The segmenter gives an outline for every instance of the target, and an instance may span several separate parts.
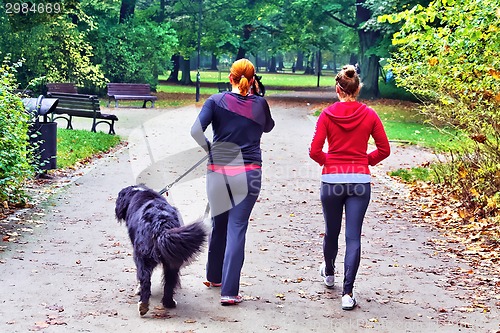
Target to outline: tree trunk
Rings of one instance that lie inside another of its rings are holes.
[[[186,59],[183,57],[181,57],[180,62],[180,66],[182,73],[181,79],[180,83],[183,85],[193,85],[193,81],[191,79],[190,74],[191,68],[190,63],[190,59]]]
[[[172,55],[171,60],[173,67],[170,74],[169,79],[168,77],[167,82],[176,83],[180,82],[178,78],[180,66],[180,57],[177,53],[177,55]]]
[[[303,66],[304,58],[304,53],[302,51],[298,51],[297,54],[297,58],[295,66],[295,70],[304,70],[304,64]]]
[[[241,41],[240,40],[240,44],[236,58],[236,60],[238,60],[244,58],[245,58],[247,50],[245,45],[248,40],[249,40],[251,33],[253,29],[251,25],[245,25],[243,28],[243,37]]]
[[[314,75],[314,53],[313,55],[312,53],[307,56],[307,62],[306,67],[303,74]]]
[[[276,73],[276,57],[274,56],[272,56],[270,60],[268,68],[270,73]]]
[[[361,67],[361,81],[363,82],[363,86],[360,92],[360,98],[367,99],[374,99],[379,97],[380,95],[378,84],[379,76],[379,57],[375,55],[370,55],[369,57],[365,57]]]
[[[120,13],[119,24],[123,23],[132,16],[133,16],[135,10],[136,0],[122,0],[121,2]]]
[[[159,24],[160,23],[164,22],[166,16],[165,15],[166,0],[160,0],[160,7],[158,17]]]
[[[210,69],[213,70],[218,70],[217,63],[217,58],[215,54],[212,54],[211,59],[211,65]]]
[[[277,68],[279,71],[283,71],[284,69],[284,61],[283,57],[284,58],[282,54],[279,54],[276,56],[277,60]]]
[[[360,42],[360,52],[359,63],[361,70],[361,77],[363,84],[360,94],[361,98],[369,99],[378,98],[379,94],[378,82],[379,62],[380,58],[374,54],[367,54],[367,50],[378,44],[380,36],[380,31],[365,31],[362,29],[358,29],[358,34]],[[363,6],[364,0],[356,0],[356,20],[359,27],[371,17],[371,12]]]
[[[354,65],[357,63],[358,63],[358,55],[354,53],[351,53],[349,60],[349,64]]]

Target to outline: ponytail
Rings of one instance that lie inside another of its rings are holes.
[[[251,83],[254,77],[255,73],[255,68],[253,64],[247,59],[243,58],[234,62],[231,68],[231,75],[235,84],[237,84],[241,95],[246,96],[251,92]]]

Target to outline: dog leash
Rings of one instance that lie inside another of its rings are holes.
[[[209,155],[207,154],[200,160],[196,163],[190,168],[180,176],[171,183],[166,186],[158,192],[162,196],[165,192],[168,197],[168,192],[171,188],[174,185],[191,172],[207,159]]]

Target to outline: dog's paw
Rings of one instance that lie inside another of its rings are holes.
[[[169,299],[171,300],[163,300],[162,302],[164,307],[167,308],[175,308],[177,306],[177,302],[173,299]]]
[[[139,282],[135,290],[135,295],[140,295],[141,286]]]
[[[138,305],[138,309],[141,316],[145,315],[149,310],[149,303],[143,302],[139,302]]]

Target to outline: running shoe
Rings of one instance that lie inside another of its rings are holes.
[[[353,310],[356,306],[357,303],[353,295],[345,294],[342,298],[342,309],[345,310]]]
[[[238,295],[239,296],[221,296],[221,305],[233,305],[241,303],[243,299],[242,297]]]
[[[333,288],[334,286],[334,275],[327,275],[325,274],[326,264],[324,263],[322,263],[320,267],[320,274],[323,278],[325,286],[328,288]]]

